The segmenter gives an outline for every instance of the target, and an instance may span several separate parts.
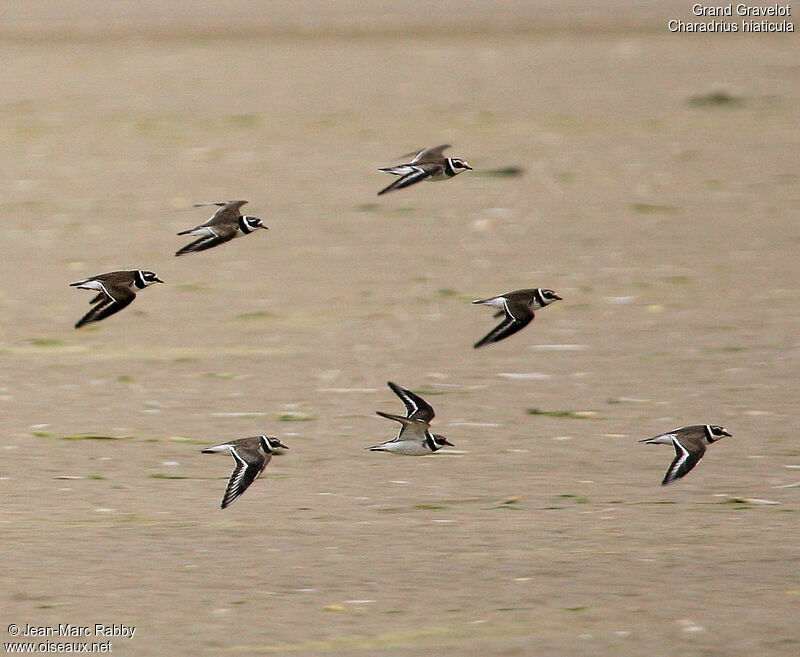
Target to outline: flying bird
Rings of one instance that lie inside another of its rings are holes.
[[[201,450],[201,453],[230,453],[234,458],[235,466],[230,478],[221,505],[223,510],[236,500],[264,470],[271,459],[272,455],[288,449],[278,438],[261,435],[261,436],[242,438]]]
[[[674,447],[676,454],[661,483],[667,485],[685,476],[696,466],[705,453],[707,446],[731,434],[721,426],[715,425],[693,425],[675,429],[667,433],[639,441],[646,444],[670,444]]]
[[[176,252],[176,256],[197,252],[209,249],[238,237],[250,234],[258,229],[268,230],[261,219],[253,216],[240,214],[240,208],[249,202],[245,200],[194,204],[194,207],[213,206],[219,207],[211,218],[204,223],[194,228],[179,232],[178,235],[188,235],[199,236],[196,240],[188,244]]]
[[[416,456],[431,454],[446,446],[454,446],[443,436],[431,433],[430,424],[435,415],[434,410],[431,405],[414,393],[390,381],[388,385],[403,402],[407,410],[407,416],[396,415],[380,411],[375,411],[378,415],[400,423],[401,427],[397,437],[392,440],[367,448],[372,451],[383,451],[398,454]]]
[[[537,288],[535,289],[523,289],[485,299],[473,300],[473,304],[487,305],[497,309],[495,317],[505,317],[502,321],[484,337],[473,345],[475,349],[504,339],[519,331],[534,320],[534,311],[544,307],[562,298],[550,289]]]
[[[90,302],[93,306],[75,325],[76,329],[91,323],[100,321],[118,312],[128,306],[136,298],[136,292],[155,283],[164,283],[154,272],[142,270],[124,270],[111,272],[90,277],[70,284],[71,286],[100,292]]]
[[[458,158],[445,157],[442,152],[451,147],[448,143],[430,148],[425,148],[415,153],[409,153],[401,157],[414,156],[410,162],[390,167],[381,168],[378,170],[400,177],[377,194],[382,195],[391,191],[404,188],[424,180],[435,181],[445,180],[454,177],[463,171],[472,170],[471,166],[465,161]]]

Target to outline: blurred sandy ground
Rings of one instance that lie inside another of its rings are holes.
[[[800,96],[797,37],[668,35],[661,22],[691,5],[563,3],[4,3],[0,49],[0,211],[4,227],[0,261],[0,459],[2,608],[10,623],[127,622],[140,629],[133,643],[114,645],[121,654],[481,655],[795,655],[798,651],[798,484],[800,285],[798,210]],[[361,450],[395,430],[373,410],[399,410],[386,379],[426,392],[438,411],[436,428],[467,454],[403,460]],[[191,202],[244,197],[272,230],[181,260],[171,255],[184,241],[173,234],[206,218]],[[144,291],[131,307],[91,330],[71,329],[92,296],[66,287],[73,279],[123,266],[151,267],[169,283]],[[218,510],[231,460],[198,454],[199,446],[261,432],[277,433],[292,447],[230,510]],[[566,300],[541,311],[532,327],[504,342],[474,353],[470,345],[492,327],[491,314],[469,304],[471,298],[540,283],[555,288]],[[448,140],[478,171],[376,199],[387,178],[374,170],[413,148]],[[635,442],[675,425],[715,421],[733,430],[679,486],[657,486],[673,454]],[[521,178],[482,175],[506,164],[524,168]]]

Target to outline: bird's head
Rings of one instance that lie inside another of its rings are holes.
[[[733,435],[721,426],[717,425],[706,425],[707,440],[709,444],[714,442],[724,437],[730,437]]]
[[[280,454],[289,449],[289,447],[282,443],[278,438],[264,435],[260,436],[262,449],[268,454]]]
[[[542,301],[542,306],[546,306],[555,301],[562,300],[562,298],[551,289],[543,289],[538,289],[539,295]]]
[[[445,446],[454,446],[454,444],[448,441],[446,437],[441,435],[436,434],[432,434],[433,436],[433,441],[436,446],[437,450]]]
[[[153,271],[137,270],[134,283],[139,289],[143,289],[148,286],[157,283],[165,283]]]
[[[457,174],[469,170],[473,170],[469,163],[464,160],[457,158],[447,158],[450,165],[450,167],[454,174]]]
[[[240,227],[243,233],[248,234],[258,229],[262,229],[266,230],[269,228],[265,226],[260,218],[248,215],[244,215],[239,218]]]

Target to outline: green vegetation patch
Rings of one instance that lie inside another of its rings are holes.
[[[62,340],[43,338],[30,338],[25,341],[31,345],[45,347],[62,346],[65,344]]]
[[[311,421],[316,420],[316,416],[310,413],[291,411],[284,411],[286,412],[275,413],[274,418],[278,421],[284,422],[303,421]]]
[[[249,312],[236,315],[235,319],[240,320],[253,320],[273,318],[277,317],[276,314],[269,311],[256,311],[252,312]]]
[[[133,438],[133,436],[122,436],[118,437],[98,434],[75,434],[73,435],[61,436],[60,439],[69,441],[88,440],[110,441],[117,440],[124,440]]]
[[[658,204],[639,202],[631,203],[631,209],[635,212],[643,214],[674,214],[679,211],[678,207],[664,204]]]
[[[575,503],[580,504],[585,504],[589,503],[589,499],[585,496],[573,494],[560,494],[556,497],[568,499],[572,499]]]
[[[572,411],[568,410],[554,411],[547,411],[536,408],[528,408],[526,412],[531,415],[537,415],[560,418],[579,419],[596,419],[600,416],[594,411]]]

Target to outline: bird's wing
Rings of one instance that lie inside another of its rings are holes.
[[[196,240],[186,245],[174,254],[178,256],[201,251],[211,248],[231,240],[235,237],[237,230],[236,224],[225,224],[216,226],[204,233]]]
[[[390,381],[388,385],[392,390],[403,402],[407,409],[408,419],[413,420],[422,420],[429,423],[435,417],[435,413],[432,406],[418,395]]]
[[[380,411],[376,411],[376,415],[377,414],[382,417],[395,421],[403,425],[408,425],[411,421],[406,417]]]
[[[235,200],[233,201],[207,202],[199,203],[195,203],[192,207],[219,206],[220,208],[231,207],[235,207],[236,210],[249,202],[246,200]]]
[[[406,417],[383,412],[381,411],[376,411],[377,414],[388,419],[395,421],[402,424],[397,436],[393,439],[383,444],[408,440],[409,438],[408,433],[414,434],[416,431],[416,423],[412,420]]]
[[[235,223],[240,215],[239,209],[249,202],[245,200],[238,200],[233,201],[195,204],[195,208],[210,205],[219,206],[219,208],[209,220],[201,226],[216,226],[225,223]]]
[[[425,162],[439,162],[443,157],[443,152],[452,146],[449,144],[443,144],[433,147],[423,149],[416,153],[415,157],[412,159],[411,163],[414,164]]]
[[[667,485],[684,476],[694,468],[705,453],[705,446],[700,444],[697,451],[694,450],[690,451],[685,448],[677,438],[673,438],[672,441],[675,449],[676,455],[665,475],[661,485]]]
[[[234,446],[230,450],[235,462],[235,466],[230,478],[220,507],[225,508],[235,501],[263,471],[270,459],[269,455],[264,456],[259,451],[239,446]]]
[[[499,324],[480,340],[474,344],[474,348],[478,348],[487,344],[494,343],[504,339],[517,332],[529,324],[534,318],[534,313],[527,304],[522,304],[510,303],[506,300],[504,304],[505,317],[501,323]]]
[[[415,165],[407,167],[410,171],[400,177],[382,190],[378,192],[378,196],[394,190],[401,189],[422,181],[434,175],[438,169],[441,169],[441,165],[424,164],[422,165]]]
[[[107,284],[103,286],[103,291],[92,300],[93,306],[75,325],[76,329],[91,323],[100,321],[118,312],[128,306],[134,299],[136,295],[128,286],[111,286]]]

